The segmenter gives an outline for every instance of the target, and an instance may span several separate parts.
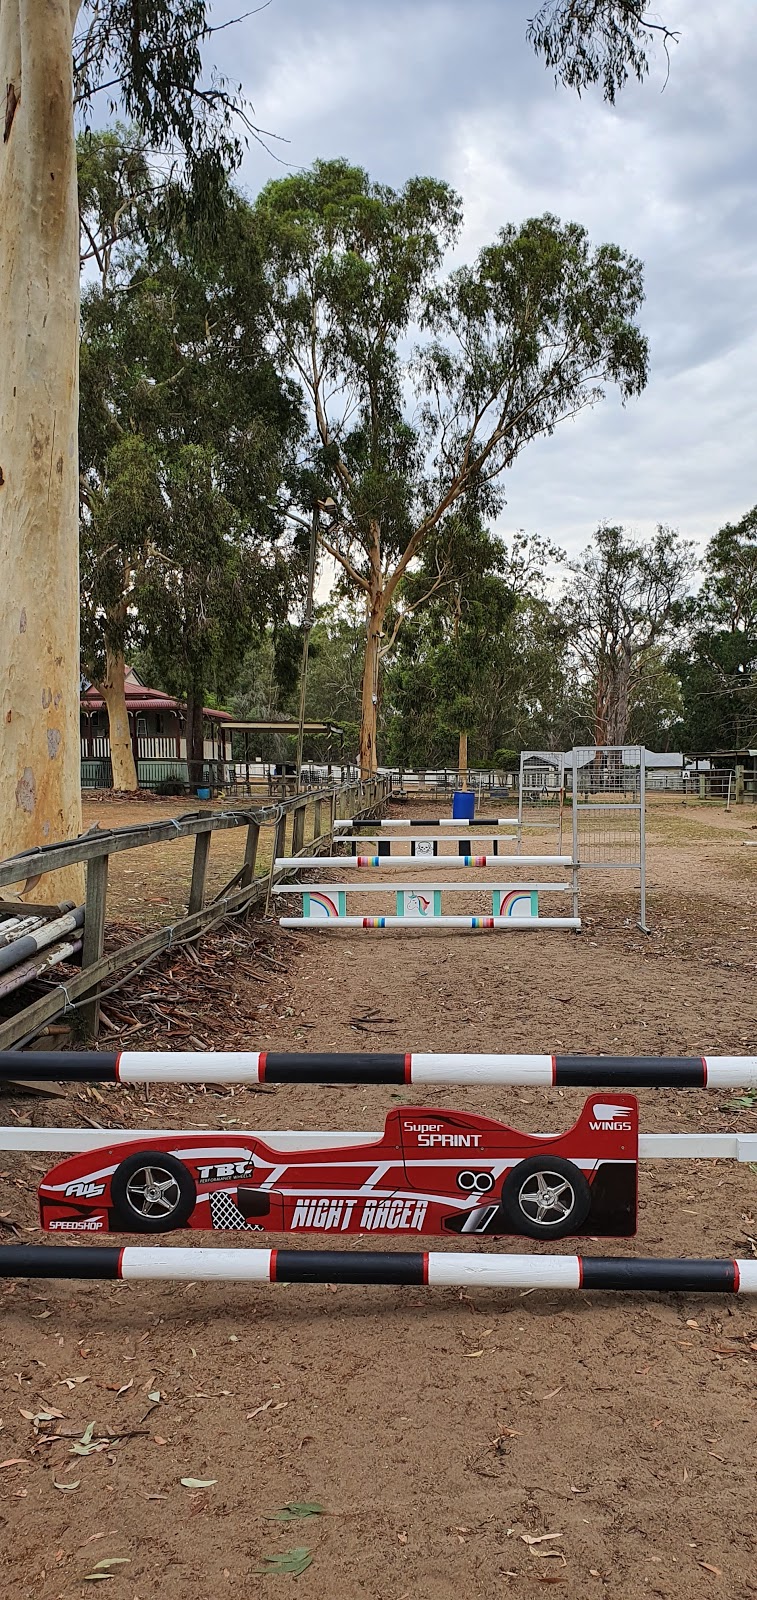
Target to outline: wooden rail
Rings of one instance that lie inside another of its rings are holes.
[[[0,1049],[9,1049],[34,1037],[48,1023],[86,996],[92,997],[80,1010],[82,1031],[86,1037],[96,1037],[99,1025],[99,990],[104,981],[139,966],[167,947],[215,927],[226,916],[266,901],[271,882],[281,874],[272,870],[256,877],[254,873],[261,826],[274,826],[273,856],[284,853],[288,817],[292,816],[292,853],[304,853],[333,838],[334,821],[353,809],[368,817],[384,805],[388,784],[378,778],[305,793],[253,811],[249,806],[204,813],[191,813],[169,820],[116,829],[95,829],[77,839],[29,851],[0,863],[0,886],[22,882],[28,892],[43,875],[66,865],[85,863],[87,880],[81,971],[0,1024]],[[187,914],[109,955],[104,954],[109,856],[194,834],[195,844]],[[204,901],[211,833],[241,827],[247,829],[242,867],[211,902]],[[315,805],[315,839],[304,844],[307,805]]]

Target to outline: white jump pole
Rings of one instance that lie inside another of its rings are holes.
[[[452,881],[414,881],[386,882],[371,881],[359,883],[318,882],[276,884],[272,890],[272,894],[288,896],[297,894],[334,893],[342,892],[354,894],[408,892],[430,892],[463,893],[481,892],[518,893],[542,892],[571,893],[571,886],[568,881],[558,882],[517,881],[513,882]]]
[[[113,1148],[127,1144],[143,1144],[148,1148],[157,1140],[169,1140],[177,1135],[177,1130],[145,1129],[0,1128],[0,1152],[77,1154]],[[639,1160],[731,1160],[744,1165],[757,1162],[757,1134],[639,1134],[638,1150]],[[382,1131],[286,1130],[235,1130],[240,1144],[257,1139],[281,1153],[311,1149],[337,1149],[378,1140],[383,1137]],[[230,1129],[193,1130],[201,1140],[228,1139]]]
[[[440,928],[465,928],[480,931],[513,931],[518,932],[562,929],[581,931],[581,919],[574,917],[542,917],[514,916],[506,917],[484,916],[472,917],[450,915],[365,917],[344,915],[336,917],[279,917],[279,926],[287,928],[303,928],[309,931],[331,931],[347,928],[358,928],[364,930],[379,930],[416,928],[428,931]]]

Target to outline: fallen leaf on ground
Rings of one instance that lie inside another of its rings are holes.
[[[562,1533],[553,1532],[538,1536],[533,1536],[525,1533],[520,1536],[523,1541],[530,1547],[552,1540],[559,1539],[563,1537]]]
[[[304,1547],[296,1547],[288,1551],[272,1556],[263,1556],[263,1565],[252,1570],[261,1575],[285,1575],[300,1576],[312,1563],[312,1557],[308,1549]]]
[[[272,1514],[264,1514],[264,1520],[289,1521],[326,1514],[324,1506],[316,1502],[289,1502],[280,1510]]]
[[[65,1483],[53,1480],[53,1486],[57,1489],[63,1491],[74,1491],[79,1488],[81,1480],[76,1480],[70,1483]]]
[[[203,1480],[191,1477],[183,1477],[180,1481],[181,1485],[188,1488],[197,1490],[211,1487],[216,1484],[217,1480]]]
[[[722,1570],[717,1566],[701,1560],[698,1564],[705,1570],[715,1575],[720,1576],[722,1575]]]
[[[246,1420],[250,1420],[269,1409],[273,1404],[273,1398],[271,1398],[259,1406],[257,1408],[246,1415]]]

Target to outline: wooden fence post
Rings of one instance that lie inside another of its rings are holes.
[[[203,910],[204,900],[206,873],[212,834],[209,830],[196,835],[188,908],[189,915]]]
[[[292,842],[292,855],[295,855],[303,849],[304,841],[306,814],[306,802],[295,807],[293,813]]]
[[[286,853],[286,836],[287,814],[285,811],[276,821],[274,836],[273,859],[282,858]]]
[[[249,887],[253,880],[260,830],[260,824],[256,821],[251,821],[248,826],[247,833],[243,867],[240,882],[240,887]]]
[[[322,801],[319,797],[314,803],[314,843],[320,839],[322,830]]]
[[[87,862],[86,881],[85,916],[82,949],[82,969],[91,966],[103,956],[109,858],[106,853],[92,858]],[[100,1010],[99,990],[95,990],[92,996],[81,1009],[81,1029],[86,1038],[96,1038],[99,1030]]]

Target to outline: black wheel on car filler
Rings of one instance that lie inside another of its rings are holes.
[[[529,1158],[517,1164],[508,1175],[502,1189],[501,1208],[508,1225],[516,1233],[535,1238],[561,1238],[575,1232],[587,1219],[591,1202],[590,1187],[583,1173],[575,1164],[565,1159],[546,1155]]]
[[[194,1180],[185,1165],[172,1155],[145,1150],[126,1157],[117,1168],[110,1183],[112,1208],[120,1226],[133,1232],[160,1233],[183,1227],[193,1211],[197,1197]]]

